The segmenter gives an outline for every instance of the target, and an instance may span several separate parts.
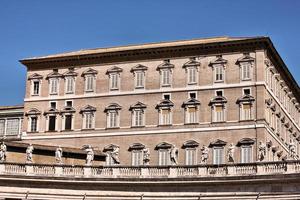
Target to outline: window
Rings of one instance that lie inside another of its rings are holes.
[[[32,95],[39,95],[40,91],[40,81],[33,81],[33,91]]]
[[[185,153],[185,164],[188,165],[193,165],[197,164],[197,154],[196,154],[197,152],[195,148],[186,148]]]
[[[197,99],[193,98],[190,98],[182,104],[183,109],[184,107],[185,115],[185,123],[188,124],[198,123],[198,107],[200,104],[200,103]]]
[[[251,115],[251,104],[242,104],[241,113],[241,120],[250,120],[252,118]]]
[[[217,65],[219,66],[215,66],[214,70],[215,68],[215,82],[223,82],[224,80],[224,70],[222,65]]]
[[[225,110],[223,105],[215,105],[214,110],[214,122],[221,122],[225,121]]]
[[[168,100],[172,99],[171,98],[171,94],[163,94],[163,99]]]
[[[65,105],[67,106],[65,107],[72,107],[73,105],[73,101],[69,100],[67,100]]]
[[[109,121],[108,119],[108,128],[113,128],[118,127],[118,125],[117,116],[118,118],[117,113],[118,112],[112,111],[110,113],[109,111],[108,117]]]
[[[170,125],[171,123],[171,110],[169,109],[161,109],[160,112],[160,125]]]
[[[158,150],[159,156],[158,154],[159,164],[160,166],[169,165],[170,165],[171,161],[170,163],[170,150],[168,149],[160,149]]]
[[[243,63],[242,65],[241,63],[242,75],[242,80],[248,80],[252,78],[250,76],[251,72],[250,74],[251,68],[251,64],[249,63]]]
[[[95,79],[96,78],[92,75],[87,75],[85,78],[85,92],[94,92],[95,88],[95,83],[94,85]]]
[[[85,129],[92,129],[93,127],[94,118],[94,114],[92,113],[86,113],[85,116]]]
[[[65,130],[71,130],[72,128],[72,115],[65,115]]]
[[[80,112],[82,115],[83,116],[82,129],[94,129],[95,127],[95,116],[96,108],[92,106],[88,105],[86,106],[80,110]]]
[[[174,106],[173,102],[172,102],[168,99],[163,99],[156,107],[157,110],[158,108],[159,120],[159,125],[171,125],[172,123],[172,112],[171,108]]]
[[[5,120],[4,119],[2,120],[1,118],[0,123],[0,135],[5,135]]]
[[[251,89],[249,88],[244,88],[243,91],[243,95],[251,95]]]
[[[50,102],[50,108],[52,109],[56,109],[56,102]]]
[[[187,67],[188,82],[188,84],[196,84],[197,82],[197,69],[194,67],[189,67],[188,69]]]
[[[159,71],[160,75],[160,86],[163,87],[170,87],[172,84],[172,68],[174,68],[174,65],[170,63],[170,60],[168,59],[166,59],[162,64],[158,66],[156,70]]]
[[[37,132],[37,118],[38,117],[34,116],[30,118],[30,132]]]
[[[239,104],[240,110],[240,120],[252,120],[253,116],[252,111],[253,107],[252,105],[255,100],[253,96],[249,95],[251,94],[251,92],[250,88],[244,88],[243,91],[243,96],[241,97],[237,100],[237,104]]]
[[[134,110],[133,113],[133,122],[132,126],[142,126],[144,125],[143,121],[143,117],[144,115],[143,110]]]
[[[197,92],[189,92],[188,95],[189,93],[188,98],[191,99],[197,99]]]
[[[50,86],[49,87],[50,91],[48,92],[52,95],[58,94],[58,87],[59,89],[58,83],[58,79],[56,78],[50,78],[49,81]]]
[[[241,146],[241,163],[248,163],[252,162],[252,147],[250,146]]]
[[[224,164],[224,147],[214,147],[213,150],[213,164],[217,165],[222,164]]]
[[[132,158],[132,166],[139,166],[143,165],[143,151],[141,150],[132,150],[131,154]]]
[[[110,89],[113,90],[118,90],[119,88],[119,74],[111,74],[110,77]]]
[[[186,120],[187,118],[186,122],[189,123],[196,123],[198,122],[197,117],[197,111],[196,107],[188,107],[186,113]]]
[[[72,94],[74,93],[74,89],[75,81],[74,77],[66,77],[65,82],[66,86],[65,87],[66,94]]]
[[[138,88],[144,88],[144,72],[142,71],[138,71],[140,72],[136,72],[135,75],[135,87]]]
[[[217,90],[216,92],[216,96],[223,96],[223,91],[221,90]]]
[[[6,131],[6,135],[18,135],[19,131],[19,119],[7,119]]]
[[[56,129],[56,116],[49,116],[49,120],[48,131],[55,131]]]
[[[161,75],[161,85],[164,86],[170,86],[171,84],[171,74],[170,70],[169,70],[165,69],[167,70],[162,70]]]

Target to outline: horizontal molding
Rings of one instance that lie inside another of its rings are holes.
[[[73,99],[83,99],[92,98],[103,97],[118,96],[133,95],[146,94],[161,93],[174,92],[178,92],[208,90],[212,90],[230,88],[245,87],[254,86],[265,85],[265,82],[261,81],[263,82],[243,82],[231,84],[218,84],[203,86],[184,87],[182,88],[164,88],[149,90],[140,90],[142,91],[137,90],[127,91],[112,92],[106,93],[92,93],[80,95],[70,95],[58,96],[40,97],[26,98],[25,97],[24,102],[26,102],[49,101]]]
[[[24,140],[30,140],[51,139],[59,139],[74,138],[78,138],[99,137],[118,136],[139,135],[164,134],[182,133],[195,132],[204,132],[229,130],[248,129],[262,128],[266,128],[267,127],[263,124],[255,124],[251,125],[247,125],[229,126],[214,127],[196,128],[192,128],[172,129],[160,130],[138,131],[129,131],[123,132],[125,131],[113,132],[89,133],[85,131],[79,132],[80,133],[65,134],[62,131],[62,135],[49,135],[41,136],[43,135],[34,136],[34,134],[27,135],[26,132],[22,134],[21,139]]]

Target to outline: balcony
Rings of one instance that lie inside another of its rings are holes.
[[[262,162],[243,164],[210,165],[184,166],[142,166],[138,167],[130,166],[90,166],[58,165],[36,164],[12,163],[0,163],[0,175],[42,176],[46,177],[50,176],[53,177],[94,178],[141,178],[145,179],[178,178],[194,178],[217,177],[226,177],[260,175],[289,174],[300,173],[300,161],[287,161],[285,162]]]

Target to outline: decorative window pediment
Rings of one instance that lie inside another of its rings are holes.
[[[108,152],[113,151],[117,148],[119,148],[119,146],[114,144],[110,144],[106,146],[105,146],[103,150],[103,152]]]
[[[240,140],[237,145],[239,146],[246,145],[253,145],[255,142],[255,140],[250,138],[244,138]]]
[[[143,109],[147,108],[147,106],[141,102],[138,102],[130,106],[130,110],[129,108],[130,111],[136,109]]]
[[[43,76],[37,73],[35,73],[33,74],[29,76],[28,75],[28,80],[38,79],[42,79],[43,77]]]
[[[164,60],[162,64],[161,64],[155,69],[158,71],[162,70],[163,69],[170,69],[174,68],[174,65],[170,63],[170,60]]]
[[[236,64],[239,64],[245,62],[251,62],[249,63],[254,62],[255,59],[252,57],[251,57],[249,53],[244,53],[244,55],[240,58],[237,60]]]
[[[225,65],[228,61],[226,59],[222,58],[222,55],[218,55],[215,60],[211,61],[209,64],[209,66],[220,65],[226,66]]]
[[[192,98],[190,99],[186,100],[188,101],[183,102],[182,107],[192,106],[196,106],[200,105],[200,101],[196,100],[198,99]]]
[[[119,73],[123,71],[123,69],[119,67],[115,66],[107,70],[106,74],[115,73]]]
[[[80,110],[80,113],[91,112],[95,112],[96,110],[96,108],[90,105],[88,105],[86,106]]]
[[[145,148],[145,145],[140,143],[134,143],[131,145],[130,146],[128,150],[130,151],[135,150],[141,150]]]
[[[46,79],[55,78],[59,78],[63,76],[63,75],[58,72],[59,71],[54,69],[52,73],[51,71],[51,73],[47,75]]]
[[[194,140],[189,140],[185,142],[184,142],[182,146],[183,149],[188,148],[195,148],[199,146],[199,143]]]
[[[171,101],[167,99],[165,99],[161,100],[156,106],[156,109],[163,108],[170,108],[174,106],[174,103]]]
[[[155,148],[155,150],[162,149],[168,149],[172,148],[173,145],[169,143],[165,142],[161,142],[163,143],[159,143]]]
[[[227,103],[227,99],[225,97],[221,96],[215,96],[212,100],[211,98],[210,105],[217,104],[223,104]]]
[[[131,68],[130,72],[141,71],[145,71],[149,68],[143,65],[139,64]]]
[[[66,106],[61,110],[61,114],[66,113],[74,113],[77,111],[71,106]]]
[[[105,108],[104,112],[105,111],[106,112],[112,110],[121,110],[122,108],[119,104],[115,103],[113,103],[109,105]]]
[[[75,69],[71,68],[70,69],[62,75],[65,77],[73,76],[73,77],[78,75],[78,73],[73,70]]]
[[[54,108],[52,108],[48,109],[48,110],[44,112],[44,115],[55,114],[59,114],[59,110]]]
[[[83,76],[90,75],[94,75],[98,74],[98,71],[91,68],[89,68],[83,72],[82,75]]]
[[[218,146],[224,146],[228,143],[222,140],[218,139],[213,142],[211,142],[209,146],[211,147]]]
[[[195,60],[195,57],[191,57],[193,58],[189,58],[191,59],[183,65],[183,68],[192,67],[197,67],[201,65],[201,63]]]
[[[41,113],[41,111],[37,110],[39,109],[34,108],[30,109],[27,113],[26,111],[25,116],[36,115],[40,115]]]
[[[282,115],[280,111],[277,111],[276,114],[277,117],[280,118],[281,118]]]
[[[247,103],[251,103],[256,100],[255,99],[253,96],[252,96],[248,94],[246,95],[244,95],[238,99],[237,100],[238,105],[240,103],[249,102]]]

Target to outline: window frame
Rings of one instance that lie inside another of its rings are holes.
[[[59,93],[59,89],[60,85],[59,82],[59,78],[53,77],[48,79],[49,83],[48,86],[49,84],[49,95],[58,95]],[[55,84],[53,83],[56,83],[56,86],[54,87]],[[54,91],[53,88],[57,89]]]
[[[243,163],[249,163],[253,162],[253,149],[252,145],[241,145],[240,148],[240,162]],[[251,156],[248,155],[246,156],[249,156],[249,161],[250,162],[246,162],[248,159],[244,158],[244,154],[243,150],[246,149],[250,149],[249,153],[250,155]]]
[[[225,164],[225,150],[224,146],[213,146],[213,160],[212,158],[213,165],[221,165]],[[216,152],[217,150],[221,150],[221,154],[222,152],[221,156],[218,157],[218,158],[214,157],[216,156]],[[220,160],[218,159],[220,158],[223,160]],[[217,159],[219,160],[215,160]]]
[[[73,76],[66,76],[65,79],[65,94],[74,94],[75,92],[76,78]],[[72,83],[72,89],[71,91],[67,89],[69,89],[69,83],[70,79]]]
[[[84,85],[84,92],[87,93],[94,93],[96,90],[96,76],[93,74],[86,74],[84,77],[85,82]],[[89,83],[91,84],[91,88],[89,87]],[[88,80],[91,79],[90,81]]]

